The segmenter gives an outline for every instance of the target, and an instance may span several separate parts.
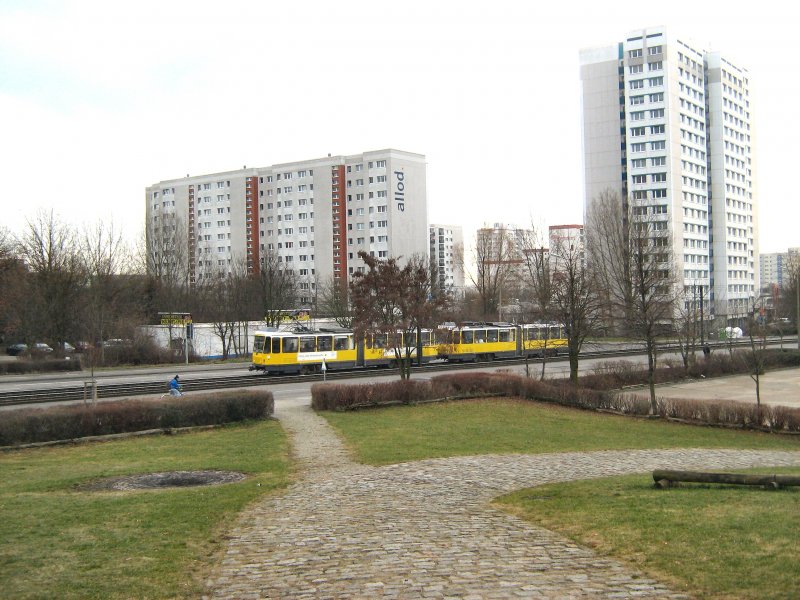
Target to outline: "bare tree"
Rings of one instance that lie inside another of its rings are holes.
[[[191,271],[189,261],[193,260],[196,264],[206,259],[201,255],[190,256],[188,240],[188,231],[183,220],[174,214],[165,214],[160,222],[150,225],[146,232],[145,255],[144,259],[148,280],[145,298],[145,309],[153,319],[158,312],[169,312],[173,313],[188,312],[188,306],[193,297],[190,290],[190,279]],[[171,349],[177,334],[174,325],[170,319],[168,326],[168,332]]]
[[[687,372],[695,360],[695,351],[701,332],[701,313],[698,286],[686,286],[682,296],[677,299],[673,324],[684,368]]]
[[[28,274],[24,264],[18,253],[17,244],[9,230],[4,227],[0,227],[0,291],[0,340],[9,335],[16,335],[20,330],[22,323],[22,313],[21,309],[25,304],[25,300]]]
[[[215,334],[221,343],[223,359],[227,359],[232,352],[239,355],[247,351],[248,322],[252,309],[247,299],[252,287],[245,257],[240,257],[231,260],[230,268],[213,265],[203,272],[195,284],[195,295],[200,300],[195,309],[198,320],[210,323]]]
[[[553,306],[552,307],[554,293],[550,262],[549,250],[545,246],[545,241],[540,228],[533,227],[526,231],[519,231],[517,237],[518,250],[522,261],[522,278],[527,294],[535,306],[535,314],[538,321],[549,323],[554,319]],[[550,327],[546,327],[543,345],[540,380],[544,380],[547,361],[549,336]]]
[[[522,262],[518,255],[510,231],[504,228],[482,228],[476,233],[475,244],[473,250],[474,272],[470,269],[465,268],[468,277],[476,289],[481,301],[482,316],[486,318],[498,314],[502,299],[502,289],[510,280],[515,266]]]
[[[756,299],[753,304],[752,308],[749,312],[748,319],[747,332],[750,344],[747,356],[748,368],[750,377],[754,381],[756,389],[756,423],[760,425],[761,421],[760,377],[765,373],[765,351],[767,347],[767,331],[766,324],[759,317],[759,310]]]
[[[648,358],[648,379],[652,414],[656,414],[655,377],[658,335],[672,322],[675,308],[675,278],[671,256],[671,243],[667,221],[646,206],[631,206],[626,198],[620,198],[614,191],[606,191],[592,202],[589,209],[587,227],[587,241],[591,265],[614,312],[614,316],[622,322],[629,333],[644,342]]]
[[[264,320],[268,326],[273,327],[279,326],[286,311],[297,307],[297,281],[293,271],[286,269],[281,257],[271,251],[267,251],[262,259],[259,271],[259,290]]]
[[[418,340],[422,328],[434,326],[440,304],[438,299],[432,294],[429,267],[426,257],[414,257],[401,267],[397,259],[380,260],[360,250],[359,256],[367,266],[367,272],[354,274],[350,287],[356,335],[361,339],[370,334],[384,335],[391,343],[396,361],[400,368],[401,379],[409,379],[414,351],[414,340]]]
[[[75,231],[62,222],[51,212],[39,211],[33,220],[28,221],[26,229],[19,240],[20,255],[30,272],[30,286],[25,301],[25,326],[28,336],[41,337],[52,343],[62,343],[66,340],[73,339],[78,330],[79,312],[83,299],[85,272],[78,250]]]
[[[595,290],[595,284],[586,267],[584,250],[579,240],[564,238],[555,238],[550,249],[550,253],[552,268],[553,308],[564,327],[568,347],[570,370],[570,381],[577,386],[579,366],[579,354],[586,339],[593,330],[600,314],[600,302]]]
[[[112,222],[106,223],[99,221],[93,225],[84,227],[80,240],[80,249],[86,276],[86,299],[84,314],[81,322],[84,333],[83,339],[87,339],[93,343],[104,341],[119,322],[128,318],[131,304],[127,300],[131,295],[133,280],[126,276],[131,267],[132,259],[121,235]],[[101,363],[104,362],[103,348],[101,344]]]
[[[352,328],[353,324],[353,310],[349,299],[347,286],[332,277],[321,286],[319,298],[319,308],[320,314],[332,318],[340,327],[347,328]]]

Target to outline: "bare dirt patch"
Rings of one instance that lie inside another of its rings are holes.
[[[182,487],[190,487],[216,485],[241,481],[245,479],[246,475],[242,473],[229,471],[172,471],[170,472],[153,473],[110,478],[95,481],[79,487],[83,491],[127,491],[147,489],[158,489]]]

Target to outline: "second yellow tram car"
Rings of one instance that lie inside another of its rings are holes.
[[[519,357],[535,357],[554,356],[566,349],[567,343],[562,326],[557,324],[536,323],[532,324],[490,323],[473,323],[454,328],[449,333],[447,341],[439,346],[439,357],[452,362],[477,361],[490,361],[496,359]]]

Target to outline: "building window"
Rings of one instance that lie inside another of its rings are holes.
[[[642,73],[643,69],[643,65],[639,64],[637,65],[633,65],[629,66],[629,73],[631,74],[635,74]]]
[[[662,52],[662,47],[663,46],[659,45],[657,46],[653,46],[648,48],[648,54],[652,56],[654,55],[661,54]]]
[[[642,49],[634,49],[629,51],[629,57],[632,58],[638,58],[642,56]]]

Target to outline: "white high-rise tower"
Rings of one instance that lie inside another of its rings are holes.
[[[702,288],[708,313],[731,324],[742,320],[752,310],[759,291],[757,198],[755,187],[754,143],[751,130],[752,114],[749,74],[719,54],[706,52],[679,38],[669,37],[665,28],[657,27],[629,33],[622,42],[612,46],[581,51],[585,201],[587,206],[608,189],[628,200],[635,214],[646,215],[656,228],[670,232],[675,270],[688,296]]]

